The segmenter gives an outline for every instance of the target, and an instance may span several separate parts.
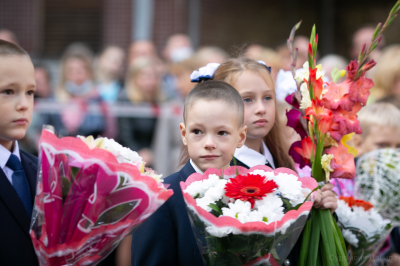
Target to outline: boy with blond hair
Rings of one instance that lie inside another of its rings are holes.
[[[362,135],[355,135],[354,140],[355,147],[357,148],[357,156],[367,153],[376,149],[385,148],[400,148],[400,110],[390,103],[378,102],[367,106],[359,111],[358,118],[362,131]]]
[[[0,265],[14,266],[21,265],[28,266],[32,265],[37,266],[38,262],[29,233],[30,224],[36,187],[37,158],[30,154],[19,149],[17,141],[23,138],[31,122],[33,110],[34,94],[36,88],[33,64],[27,52],[17,45],[0,39]]]

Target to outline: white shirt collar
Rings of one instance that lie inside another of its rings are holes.
[[[275,168],[273,157],[267,146],[265,144],[262,140],[263,154],[260,153],[254,150],[249,148],[245,145],[244,144],[241,148],[237,148],[235,151],[234,156],[236,158],[251,168],[257,165],[265,165],[267,161],[268,161],[270,165],[274,168]]]
[[[190,163],[196,172],[196,173],[203,174],[205,174],[193,163],[192,159],[190,159]]]
[[[11,152],[7,149],[4,146],[0,145],[0,166],[3,172],[7,162],[8,161],[11,154]],[[16,141],[14,141],[14,145],[13,154],[17,156],[20,161],[21,161],[19,149],[18,142]]]

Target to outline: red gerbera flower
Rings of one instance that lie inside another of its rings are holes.
[[[253,175],[249,174],[245,176],[243,175],[239,175],[234,178],[231,178],[228,182],[225,187],[225,191],[226,191],[225,195],[230,198],[236,199],[240,199],[243,201],[249,201],[251,204],[252,209],[255,203],[255,199],[262,199],[265,195],[274,191],[278,187],[276,183],[271,180],[265,181],[265,177],[258,175]]]
[[[366,212],[368,210],[374,207],[373,206],[371,203],[361,200],[355,199],[352,196],[348,197],[340,196],[339,199],[345,201],[348,205],[349,207],[356,206],[363,207]]]

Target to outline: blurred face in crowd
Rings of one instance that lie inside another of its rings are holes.
[[[225,101],[218,100],[208,101],[200,99],[194,102],[188,111],[185,122],[180,124],[181,135],[184,145],[187,145],[189,156],[197,167],[203,172],[210,168],[214,168],[219,169],[228,167],[236,148],[240,148],[243,144],[246,138],[246,127],[239,124],[236,112],[226,112],[232,107]]]
[[[159,85],[159,79],[155,68],[150,66],[147,66],[140,70],[137,74],[134,79],[134,81],[136,85],[142,92],[152,94],[156,92]]]
[[[194,88],[195,84],[196,83],[191,82],[190,75],[192,72],[186,70],[176,75],[176,87],[183,99],[184,98],[185,98],[192,89]]]
[[[400,128],[379,126],[371,126],[368,133],[366,136],[360,135],[355,135],[355,147],[357,148],[358,154],[356,155],[360,156],[362,154],[370,152],[377,149],[384,148],[400,148]]]
[[[88,67],[84,61],[78,58],[69,58],[65,64],[65,71],[66,77],[65,75],[66,80],[74,83],[77,85],[81,85],[86,81],[90,80],[91,76],[89,72]]]
[[[165,59],[169,62],[179,62],[184,60],[188,58],[192,55],[193,51],[193,49],[189,37],[183,34],[178,34],[171,36],[168,41],[163,53]]]
[[[51,92],[50,85],[49,75],[45,69],[43,68],[36,68],[35,70],[35,74],[36,88],[35,97],[40,98],[45,98],[49,97]]]
[[[18,44],[17,38],[16,37],[14,33],[8,30],[4,29],[2,30],[0,30],[0,39],[3,40],[16,44]]]
[[[0,144],[11,151],[12,145],[14,140],[19,140],[23,138],[31,122],[33,110],[34,98],[34,93],[36,88],[34,70],[33,64],[28,56],[12,55],[8,56],[0,56]]]
[[[156,50],[154,44],[150,41],[145,40],[141,40],[139,41],[135,41],[131,46],[129,50],[129,63],[131,63],[137,59],[137,58],[144,57],[154,59],[157,57]]]
[[[265,137],[269,132],[273,126],[275,121],[275,103],[274,99],[275,95],[273,88],[270,88],[264,79],[258,74],[251,71],[244,71],[237,79],[234,86],[243,98],[245,110],[244,117],[244,124],[247,125],[247,136],[246,145],[255,140]]]
[[[398,77],[397,78],[394,83],[393,88],[392,90],[393,94],[398,95],[400,95],[400,76]]]
[[[103,53],[99,60],[100,67],[105,73],[107,75],[112,79],[118,79],[121,75],[123,70],[124,60],[125,54],[123,50],[117,47],[110,47]]]

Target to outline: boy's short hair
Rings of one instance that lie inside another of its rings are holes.
[[[360,121],[360,125],[362,130],[362,136],[364,137],[368,136],[371,127],[382,126],[380,127],[385,127],[400,128],[400,111],[397,107],[390,103],[380,102],[375,103],[362,108],[358,115],[358,120]]]
[[[0,56],[19,55],[24,56],[24,55],[28,56],[28,53],[22,48],[16,44],[3,40],[0,39]]]
[[[185,99],[184,108],[184,121],[186,122],[187,113],[193,104],[198,100],[207,100],[205,101],[219,100],[224,101],[232,107],[226,112],[230,112],[234,111],[237,117],[239,126],[243,125],[244,121],[244,105],[243,100],[238,91],[226,82],[221,81],[209,80],[210,81],[205,81],[195,86],[189,93]]]

